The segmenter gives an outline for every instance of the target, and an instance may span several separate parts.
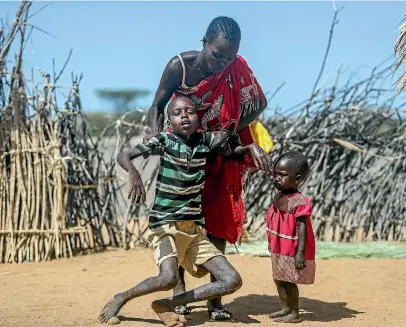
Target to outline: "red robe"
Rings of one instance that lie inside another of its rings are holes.
[[[198,105],[199,131],[211,131],[229,127],[233,122],[237,128],[240,118],[254,111],[258,111],[265,98],[261,88],[245,60],[238,55],[233,63],[222,72],[214,74],[200,82],[197,86],[190,87],[183,85],[177,89],[173,97],[180,95],[189,97]],[[245,158],[244,162],[233,160],[220,156],[206,162],[206,181],[202,196],[202,207],[206,222],[206,229],[212,235],[225,240],[232,244],[238,242],[242,236],[242,229],[246,214],[242,197],[243,174],[247,166],[253,167],[252,158]],[[248,126],[239,132],[242,145],[248,145],[254,143]]]

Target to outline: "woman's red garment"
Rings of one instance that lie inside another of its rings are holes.
[[[184,95],[190,98],[198,105],[199,130],[211,131],[229,127],[233,122],[237,128],[241,117],[259,110],[261,103],[265,98],[261,88],[245,60],[238,55],[233,63],[220,73],[214,74],[192,87],[185,86],[185,78],[183,78],[182,86],[175,92],[174,96]],[[206,221],[206,228],[209,233],[232,244],[240,240],[242,235],[242,228],[246,214],[242,198],[243,173],[246,166],[253,166],[252,159],[246,158],[243,162],[227,159],[221,156],[207,162],[206,169],[206,181],[202,196],[202,207]],[[250,132],[249,125],[239,133],[242,145],[246,145],[254,143]]]
[[[315,239],[310,218],[312,213],[312,207],[310,199],[304,196],[300,193],[292,194],[279,194],[275,199],[269,209],[266,220],[269,251],[270,251],[274,279],[299,284],[313,284],[315,277]],[[296,219],[300,217],[306,217],[306,236],[305,253],[306,267],[301,270],[295,269],[294,262],[298,247],[298,224]]]

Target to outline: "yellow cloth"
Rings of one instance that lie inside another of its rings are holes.
[[[274,145],[272,138],[265,127],[263,125],[259,120],[256,120],[249,125],[252,137],[253,137],[255,144],[259,145],[266,153],[270,153],[273,149]]]

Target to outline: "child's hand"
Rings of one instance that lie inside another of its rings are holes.
[[[129,173],[128,178],[129,188],[128,199],[131,199],[132,204],[133,203],[139,203],[141,199],[143,203],[144,201],[145,203],[145,198],[146,196],[144,187],[140,176],[137,170],[130,170]]]
[[[296,269],[300,270],[306,267],[306,261],[303,252],[297,252],[294,263]]]

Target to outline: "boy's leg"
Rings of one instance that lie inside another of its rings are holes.
[[[186,292],[185,281],[185,270],[181,265],[179,268],[179,277],[178,282],[174,289],[173,290],[173,294],[174,296]],[[189,314],[191,310],[187,306],[183,305],[181,305],[174,308],[176,313],[181,315],[185,315]]]
[[[222,304],[221,297],[210,300],[206,302],[210,315],[211,319],[216,320],[227,320],[231,319],[232,315]],[[211,243],[220,251],[225,254],[226,245],[226,241],[222,239],[216,237],[210,234],[206,234]],[[212,283],[216,281],[215,277],[210,273],[210,280]]]
[[[169,290],[175,287],[179,279],[178,268],[178,260],[176,256],[176,249],[174,246],[173,239],[169,236],[165,236],[159,242],[159,258],[163,260],[159,266],[160,270],[158,276],[149,278],[124,292],[116,294],[104,307],[99,316],[100,322],[105,323],[111,318],[117,315],[120,310],[128,301],[141,296],[155,292]],[[186,321],[175,314],[171,317],[170,326],[183,327]]]
[[[290,309],[292,311],[288,314],[282,317],[275,319],[275,321],[280,322],[293,323],[298,322],[300,321],[299,316],[299,291],[297,285],[293,283],[287,282],[285,282],[285,285],[289,299]]]
[[[227,320],[231,319],[231,313],[222,306],[221,298],[222,297],[207,301],[207,305],[210,312],[217,311],[211,314],[211,318],[215,320]],[[185,281],[184,277],[185,269],[180,266],[179,269],[179,280],[177,285],[173,291],[173,295],[175,296],[180,294],[186,292]],[[215,237],[209,234],[207,236],[211,243],[220,251],[224,254],[226,246],[226,241]],[[175,312],[179,314],[189,314],[191,309],[184,305],[179,306],[175,307]],[[216,282],[215,277],[210,273],[210,282]]]
[[[222,296],[234,293],[242,286],[242,281],[240,275],[233,266],[229,263],[225,257],[221,256],[217,256],[212,258],[203,264],[203,268],[213,275],[216,281],[212,283],[204,285],[190,291],[165,299],[154,301],[151,306],[165,324],[172,315],[176,314],[173,311],[176,306],[191,303],[218,298]]]
[[[282,310],[272,313],[268,316],[271,318],[276,318],[285,316],[291,313],[291,308],[290,299],[287,287],[287,282],[276,280],[274,280],[275,284],[276,284],[279,297],[282,303]]]

